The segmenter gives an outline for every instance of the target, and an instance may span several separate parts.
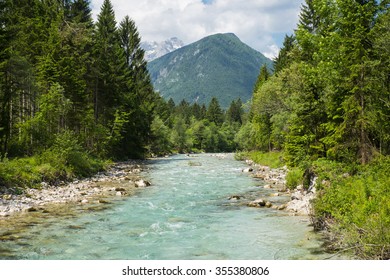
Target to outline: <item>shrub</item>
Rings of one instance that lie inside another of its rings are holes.
[[[390,259],[390,194],[389,189],[390,183],[390,179],[388,175],[390,171],[390,159],[388,158],[364,167],[359,173],[352,176],[340,176],[335,180],[331,181],[330,186],[324,187],[314,205],[316,219],[333,219],[338,225],[332,229],[342,246],[355,252],[356,256],[363,259]]]
[[[293,189],[300,185],[302,185],[303,181],[303,174],[304,172],[299,168],[294,168],[290,169],[286,176],[286,185],[289,189]]]
[[[40,154],[32,157],[17,159],[4,159],[0,164],[0,184],[3,188],[0,192],[6,192],[19,193],[25,188],[32,188],[39,187],[40,183],[44,181],[50,183],[55,183],[60,180],[63,181],[76,177],[84,177],[89,176],[104,168],[108,163],[92,158],[88,153],[83,150],[76,137],[73,133],[65,132],[65,133],[57,135],[53,146]]]

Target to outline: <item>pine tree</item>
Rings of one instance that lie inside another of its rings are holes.
[[[243,115],[242,102],[240,98],[237,100],[233,100],[231,103],[229,108],[226,113],[226,117],[227,121],[231,124],[237,123],[241,125],[243,122],[242,117]]]
[[[335,157],[351,161],[357,159],[364,164],[370,161],[374,152],[374,148],[370,139],[370,130],[372,130],[372,122],[369,116],[371,110],[376,110],[372,106],[373,99],[372,88],[374,80],[372,76],[373,66],[371,62],[371,51],[372,41],[370,37],[371,30],[375,23],[377,15],[377,4],[376,0],[364,1],[345,0],[347,1],[337,1],[339,18],[337,25],[337,32],[331,33],[327,39],[334,42],[337,46],[339,52],[335,52],[334,49],[324,48],[322,54],[327,56],[332,55],[333,65],[338,75],[332,80],[328,80],[333,84],[337,84],[338,86],[333,93],[328,95],[327,99],[332,101],[328,103],[330,119],[334,120],[329,123],[331,129],[331,133],[327,140],[331,142],[333,146],[330,151]],[[329,87],[334,87],[330,83]]]
[[[93,23],[91,14],[92,12],[90,6],[90,1],[88,0],[74,0],[71,5],[70,8],[70,20],[75,23],[81,23],[87,25],[84,27],[88,28],[92,28],[93,27]]]
[[[220,126],[223,122],[224,118],[224,114],[220,106],[217,98],[215,97],[212,98],[207,110],[206,117],[210,122],[214,122],[217,126]]]
[[[92,43],[93,24],[90,10],[88,5],[88,1],[79,0],[69,3],[69,15],[65,22],[61,25],[60,34],[62,47],[58,49],[56,59],[58,62],[60,71],[59,76],[60,83],[64,88],[66,97],[72,101],[73,106],[69,113],[68,120],[69,128],[79,133],[85,130],[86,126],[89,126],[87,119],[91,119],[90,114],[92,89],[93,85],[91,72],[92,66],[92,58],[91,53],[93,48]],[[88,137],[82,134],[83,138]]]
[[[303,28],[307,30],[309,33],[314,34],[318,31],[317,30],[320,20],[315,8],[315,3],[313,3],[317,0],[306,0],[304,4],[302,4],[301,12],[299,16],[299,22],[298,26]]]
[[[122,87],[125,83],[123,75],[125,73],[124,69],[123,51],[120,47],[120,43],[117,30],[114,10],[110,0],[105,0],[103,4],[96,24],[95,39],[94,43],[95,47],[94,51],[96,72],[96,76],[94,96],[94,107],[96,120],[109,127],[114,119],[115,112],[119,103]]]
[[[286,35],[284,39],[283,46],[280,51],[277,57],[275,58],[274,63],[274,70],[275,74],[276,74],[289,65],[292,61],[291,52],[293,50],[295,42],[295,36],[293,35],[290,36]]]
[[[121,109],[125,112],[131,112],[128,119],[131,119],[125,127],[121,144],[121,153],[135,157],[143,156],[146,147],[149,143],[149,137],[151,130],[151,125],[154,119],[154,109],[160,98],[155,94],[147,68],[147,63],[144,57],[144,50],[140,47],[141,39],[134,21],[127,16],[121,22],[118,32],[122,51],[125,54],[123,60],[126,66],[126,91],[123,97]]]
[[[10,42],[12,38],[12,34],[10,28],[9,14],[11,13],[11,6],[9,1],[1,1],[0,4],[0,159],[7,152],[8,148],[8,144],[10,136],[10,102],[11,98],[10,85],[8,76],[7,71],[7,65],[10,58]]]
[[[271,75],[271,74],[268,69],[266,64],[264,64],[261,68],[257,79],[254,88],[254,92],[258,91],[261,86],[268,80]]]

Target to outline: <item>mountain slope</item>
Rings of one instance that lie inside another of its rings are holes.
[[[217,97],[222,107],[227,108],[232,100],[240,97],[244,103],[251,98],[253,88],[261,66],[265,63],[271,67],[271,61],[263,55],[240,41],[236,35],[230,33],[226,34],[218,34],[207,37],[201,40],[167,54],[149,63],[148,67],[155,88],[166,99],[172,98],[177,103],[184,99],[191,103],[196,102],[201,103],[208,103],[213,96]]]

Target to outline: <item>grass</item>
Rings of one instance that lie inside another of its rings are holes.
[[[250,159],[254,161],[256,163],[261,165],[268,166],[271,168],[280,168],[284,166],[285,164],[283,158],[283,152],[277,151],[267,152],[267,153],[256,151],[253,151],[249,152],[242,152],[236,153],[235,158],[238,160]]]
[[[76,165],[73,164],[56,155],[48,156],[48,152],[41,155],[31,157],[12,159],[6,159],[0,162],[0,193],[11,193],[18,194],[22,193],[25,188],[39,188],[42,182],[46,182],[51,184],[55,184],[61,181],[67,181],[75,178],[86,177],[91,175],[103,169],[107,166],[108,162],[106,162],[86,156],[79,158]]]
[[[62,181],[67,181],[76,178],[88,177],[107,167],[109,162],[98,159],[91,156],[82,148],[71,134],[63,134],[58,136],[53,146],[36,155],[30,157],[9,159],[5,158],[0,163],[0,193],[22,193],[25,188],[39,188],[42,182],[46,182],[52,184],[56,184]]]

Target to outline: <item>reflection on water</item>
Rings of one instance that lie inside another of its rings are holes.
[[[251,208],[245,207],[245,201],[270,194],[272,191],[257,187],[263,183],[241,172],[244,167],[243,163],[235,161],[231,155],[223,159],[205,154],[192,158],[181,155],[167,159],[153,160],[150,164],[150,171],[146,175],[153,185],[126,198],[114,198],[115,202],[104,205],[86,205],[54,207],[42,213],[31,213],[27,216],[0,223],[0,259],[7,259],[241,259],[313,259],[326,257],[315,234],[310,231],[308,219],[303,217],[292,217],[276,210]],[[235,194],[243,198],[234,201],[227,198]],[[287,197],[277,197],[278,203]]]

